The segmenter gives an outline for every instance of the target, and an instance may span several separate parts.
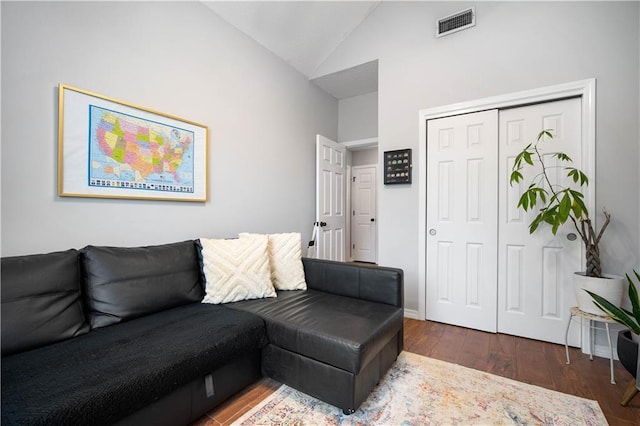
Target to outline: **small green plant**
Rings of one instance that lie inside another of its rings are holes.
[[[549,176],[550,169],[563,166],[548,166],[538,146],[544,138],[553,139],[552,130],[543,130],[538,134],[536,142],[526,146],[515,158],[510,177],[510,185],[519,184],[524,178],[522,171],[525,167],[539,168],[540,172],[535,176],[527,189],[521,196],[517,206],[527,212],[540,204],[538,213],[529,226],[529,233],[534,233],[543,222],[551,226],[551,231],[555,235],[561,226],[570,220],[581,238],[586,250],[586,275],[592,277],[601,277],[602,273],[599,251],[599,242],[610,221],[610,214],[604,209],[605,222],[597,233],[595,229],[584,201],[584,195],[580,190],[589,185],[589,180],[585,173],[576,167],[568,166],[564,167],[567,177],[574,183],[573,187],[566,187],[552,182]],[[551,159],[556,158],[561,162],[571,164],[572,160],[566,153],[558,152],[550,155]]]
[[[593,299],[595,304],[606,313],[614,320],[630,329],[634,334],[640,334],[640,302],[637,289],[629,275],[625,274],[629,284],[628,294],[632,305],[632,309],[631,311],[615,305],[598,295],[586,290]],[[634,274],[640,284],[640,274],[634,270]]]

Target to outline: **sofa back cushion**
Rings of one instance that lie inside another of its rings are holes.
[[[132,248],[87,246],[82,251],[83,269],[90,323],[92,328],[102,327],[189,303],[199,302],[203,296],[203,292],[196,249],[193,240],[177,243],[146,247],[136,247]]]
[[[35,348],[83,334],[89,330],[83,314],[80,292],[80,276],[77,249],[46,254],[1,258],[1,348],[3,356]]]

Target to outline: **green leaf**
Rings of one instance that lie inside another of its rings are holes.
[[[523,181],[523,175],[518,170],[514,170],[511,174],[510,180],[510,184],[512,187],[514,183],[519,183],[522,179]]]
[[[530,187],[529,191],[531,195],[530,196],[530,206],[532,207],[536,205],[537,203],[537,197],[540,197],[541,203],[546,204],[546,200],[547,192],[544,188]]]
[[[533,234],[543,220],[543,215],[544,214],[540,213],[534,219],[529,226],[529,230],[530,234]]]
[[[539,190],[539,194],[542,201],[542,203],[546,204],[547,202],[547,197],[548,193],[547,192],[544,188],[540,188]]]
[[[574,205],[573,209],[574,215],[576,219],[589,218],[588,210],[583,200],[583,196],[580,192],[576,191],[570,190],[570,192],[573,198],[573,205]]]
[[[549,138],[549,139],[553,139],[553,136],[551,132],[551,129],[547,130],[543,130],[538,134],[537,141],[539,141],[545,136]]]
[[[567,192],[563,196],[559,206],[558,217],[559,224],[565,223],[568,218],[569,214],[571,210],[571,200]]]
[[[568,162],[572,162],[572,160],[567,154],[560,152],[557,153],[553,155],[559,159],[559,160]]]
[[[566,170],[568,170],[567,175],[569,177],[573,179],[574,183],[578,183],[578,181],[580,182],[580,186],[584,186],[589,184],[589,180],[585,173],[578,169],[573,167],[567,167]]]
[[[574,190],[569,189],[570,194],[571,192],[572,197],[580,199],[584,198],[584,196],[581,192]]]
[[[572,179],[576,184],[580,179],[580,177],[578,171],[574,168],[567,168],[565,169],[570,171],[567,173],[567,177],[572,178]]]
[[[528,191],[529,195],[529,203],[530,207],[534,207],[536,204],[537,198],[535,189],[531,189]]]
[[[512,168],[512,170],[518,170],[521,168],[521,164],[523,153],[524,152],[520,152],[515,158],[514,160],[514,164]]]
[[[581,181],[580,185],[582,186],[587,185],[589,184],[589,180],[587,176],[583,172],[579,171],[580,175]]]
[[[631,317],[618,307],[612,304],[612,303],[600,296],[587,290],[585,290],[593,299],[595,304],[617,322],[624,325],[635,333],[640,335],[640,324],[636,323]]]
[[[574,198],[572,205],[572,211],[575,218],[580,218],[582,214],[582,208],[580,203],[576,202],[576,201]]]
[[[557,210],[558,206],[554,206],[549,208],[544,211],[543,218],[545,222],[553,226],[556,222]]]
[[[527,211],[529,207],[528,202],[529,204],[529,200],[528,191],[527,191],[523,193],[519,200],[517,207],[522,207],[524,211]]]
[[[634,315],[637,322],[640,323],[640,303],[637,290],[633,282],[627,273],[626,277],[628,281],[629,287],[628,291],[629,299],[631,302]],[[640,274],[634,270],[634,274],[635,274],[640,284]]]
[[[532,167],[534,164],[531,157],[531,153],[528,151],[524,151],[523,153],[523,157],[526,163],[530,164]]]

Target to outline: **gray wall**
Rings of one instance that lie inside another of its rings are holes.
[[[353,166],[363,166],[370,165],[378,163],[378,147],[372,148],[352,151],[351,162],[350,164]]]
[[[603,239],[601,248],[604,268],[607,272],[624,273],[640,265],[639,248],[640,187],[639,170],[639,28],[639,2],[479,2],[475,3],[415,2],[383,2],[317,70],[314,78],[375,59],[379,59],[379,151],[418,147],[418,110],[595,77],[597,82],[596,206],[605,206],[614,218]],[[405,269],[405,307],[418,310],[418,264],[417,248],[418,242],[418,185],[386,187],[379,182],[379,263]],[[473,5],[477,8],[477,24],[473,28],[438,39],[434,37],[435,20]],[[414,177],[420,174],[414,166]]]
[[[341,99],[339,100],[338,137],[338,141],[341,142],[378,137],[378,92],[371,92],[362,95]]]
[[[231,237],[242,231],[259,232],[301,231],[306,242],[314,219],[314,182],[315,133],[337,138],[338,102],[280,59],[220,19],[200,2],[18,3],[2,1],[2,256],[96,245],[146,245],[200,237]],[[65,198],[58,197],[56,186],[57,156],[57,87],[59,82],[208,125],[209,129],[209,202],[201,203]]]

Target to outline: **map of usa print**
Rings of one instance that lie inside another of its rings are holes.
[[[190,193],[194,193],[194,159],[193,150],[194,132],[103,108],[89,104],[90,113],[89,152],[89,185],[96,187],[112,187],[116,188]]]

